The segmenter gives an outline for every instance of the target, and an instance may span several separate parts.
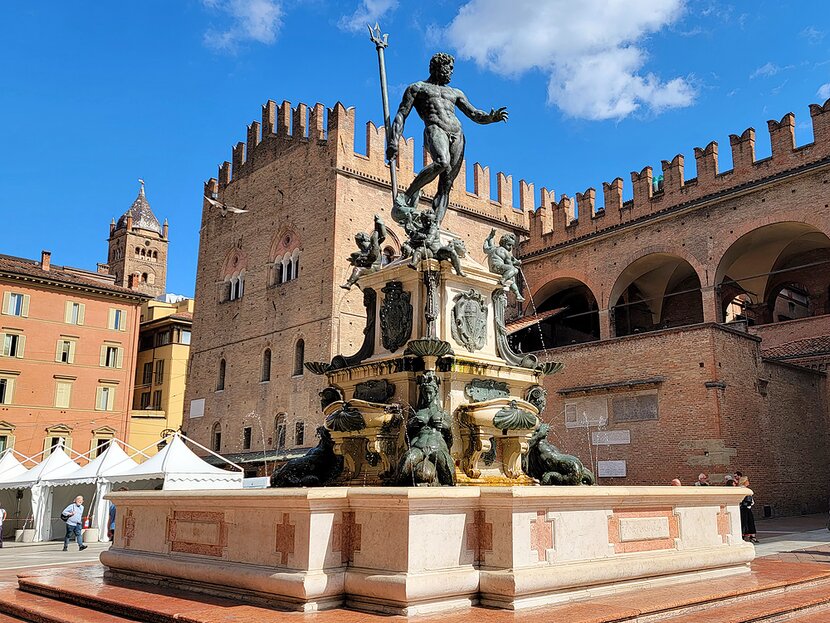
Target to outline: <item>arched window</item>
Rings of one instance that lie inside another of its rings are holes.
[[[136,248],[135,246],[135,256],[140,256],[141,248],[137,246]]]
[[[237,275],[232,277],[229,279],[228,300],[234,301],[242,298],[244,291],[244,272],[242,272]]]
[[[221,431],[221,426],[219,422],[217,422],[213,425],[211,439],[212,450],[216,452],[221,452],[221,440],[222,436]]]
[[[147,283],[148,281],[148,274],[146,273],[142,273],[141,278],[141,282],[143,283]]]
[[[297,421],[295,424],[295,437],[294,441],[296,446],[304,446],[304,438],[305,426],[303,421]]]
[[[142,248],[140,254],[143,258],[144,257],[146,256],[146,252],[145,249]]]
[[[158,258],[158,253],[157,251],[153,251],[152,255],[154,260],[157,260]]]
[[[275,422],[275,445],[277,449],[284,449],[286,444],[286,432],[287,428],[286,423],[286,415],[283,413],[276,415]]]
[[[383,267],[394,261],[395,257],[395,251],[393,247],[388,246],[383,249],[381,262]]]
[[[221,391],[225,389],[226,362],[224,358],[221,358],[219,365],[218,376],[217,380],[216,391]]]
[[[294,364],[294,369],[293,374],[296,376],[303,375],[304,371],[304,339],[299,339],[295,345]]]
[[[155,281],[155,274],[153,273],[149,273],[147,276],[147,282],[149,285],[153,285]]]
[[[261,381],[264,382],[270,381],[271,373],[271,349],[266,349],[263,354],[261,373]]]
[[[291,275],[291,279],[295,279],[299,277],[300,263],[300,254],[299,249],[294,249],[292,255],[291,264],[293,268]]]

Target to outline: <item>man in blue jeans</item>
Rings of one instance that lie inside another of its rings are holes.
[[[66,535],[64,541],[63,551],[67,551],[69,542],[72,538],[76,539],[81,552],[88,547],[83,543],[82,534],[83,522],[84,500],[83,496],[77,496],[72,504],[66,507],[62,513],[62,516],[69,516],[66,520]]]

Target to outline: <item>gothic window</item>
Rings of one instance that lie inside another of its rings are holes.
[[[148,274],[146,273],[142,273],[141,278],[141,283],[147,283],[148,279]]]
[[[304,367],[304,339],[299,339],[295,346],[294,363],[294,367],[293,374],[296,376],[303,375]]]
[[[245,277],[244,272],[242,272],[230,278],[228,282],[229,284],[228,293],[227,291],[228,296],[227,300],[231,301],[241,299],[244,293],[244,279]]]
[[[299,277],[300,263],[300,254],[299,249],[294,249],[292,256],[291,262],[292,268],[291,279],[295,279]]]
[[[221,451],[221,441],[222,439],[221,426],[219,422],[218,422],[213,425],[211,438],[213,451],[217,452]]]
[[[146,253],[145,249],[142,248],[140,252],[141,257],[146,257]]]
[[[137,246],[136,248],[135,246],[135,256],[140,256],[141,250],[141,248]]]
[[[261,381],[264,382],[270,381],[271,375],[271,349],[266,349],[263,354],[261,374]]]
[[[305,426],[303,421],[299,421],[295,423],[295,445],[300,446],[304,445],[304,432]]]
[[[216,390],[217,391],[221,391],[225,389],[226,362],[224,358],[220,359]]]

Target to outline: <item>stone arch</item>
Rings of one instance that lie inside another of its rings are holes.
[[[523,352],[529,352],[576,343],[598,340],[600,336],[599,306],[595,293],[586,283],[578,278],[559,275],[537,289],[531,299],[531,311],[535,311],[539,321],[511,335],[511,341],[517,349]]]
[[[830,269],[830,238],[825,231],[826,225],[819,227],[809,222],[777,220],[761,224],[744,225],[729,238],[730,242],[719,255],[715,276],[720,307],[725,310],[735,299],[735,291],[740,291],[746,301],[744,319],[751,324],[764,324],[776,321],[779,316],[788,316],[777,310],[775,301],[783,286],[795,284],[795,299],[806,295],[809,300],[803,303],[808,316],[830,313]]]
[[[226,281],[233,277],[238,275],[247,268],[248,262],[248,257],[246,253],[237,247],[234,247],[227,252],[221,268],[221,278]]]
[[[222,438],[221,423],[217,421],[212,425],[211,430],[211,437],[210,441],[212,450],[215,452],[221,452]]]
[[[619,336],[671,327],[698,323],[703,321],[703,309],[701,289],[702,282],[700,262],[696,266],[685,257],[664,251],[656,251],[654,247],[644,250],[624,267],[617,277],[609,293],[609,307],[614,335]]]

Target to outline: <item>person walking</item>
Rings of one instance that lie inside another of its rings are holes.
[[[84,500],[83,496],[77,496],[72,504],[68,505],[61,514],[61,518],[66,521],[66,533],[64,543],[63,551],[67,551],[70,539],[74,538],[77,542],[79,546],[79,552],[84,550],[88,547],[83,542],[82,532],[83,528],[83,516],[84,508],[83,504]]]
[[[744,497],[740,505],[740,513],[742,533],[743,540],[754,543],[758,543],[756,528],[752,508],[754,505],[754,496],[751,494]],[[750,487],[749,479],[742,475],[737,486]]]
[[[4,508],[0,504],[0,548],[3,548],[3,525],[4,521],[7,516],[7,513]]]

